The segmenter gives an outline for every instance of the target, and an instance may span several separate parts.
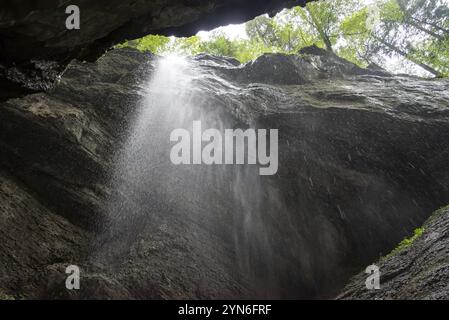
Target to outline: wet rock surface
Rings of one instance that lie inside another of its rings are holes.
[[[448,274],[449,268],[448,260],[449,254],[449,222],[449,208],[445,207],[435,212],[424,224],[424,232],[408,246],[398,251],[390,254],[375,263],[380,269],[380,290],[367,290],[365,286],[366,274],[362,273],[352,278],[350,282],[338,297],[338,299],[368,299],[387,300],[394,299],[445,300],[449,299],[449,292],[448,288],[449,278]]]
[[[194,169],[159,185],[165,176],[153,168],[154,185],[136,201],[130,201],[110,183],[118,155],[125,144],[129,129],[145,95],[147,80],[154,72],[154,56],[128,49],[112,50],[93,63],[72,61],[56,87],[49,91],[7,101],[0,104],[1,187],[0,218],[0,292],[7,296],[34,298],[318,298],[335,296],[350,277],[380,256],[389,252],[398,242],[426,220],[433,210],[449,202],[448,184],[449,106],[448,81],[394,76],[375,70],[357,68],[346,62],[316,52],[302,53],[298,56],[266,55],[247,65],[238,65],[232,60],[202,55],[193,59],[201,75],[194,81],[199,101],[208,101],[210,111],[224,116],[233,127],[251,127],[279,129],[279,171],[275,176],[261,178],[261,189],[246,186],[258,201],[257,219],[252,218],[263,237],[247,243],[244,260],[236,245],[236,233],[245,223],[244,204],[232,204],[236,193],[220,182],[210,185],[195,180]],[[82,291],[68,292],[64,286],[64,267],[70,264],[80,265],[83,273]],[[111,197],[127,204],[124,216],[128,222],[111,234]],[[225,172],[222,181],[232,180],[232,173]],[[282,74],[286,64],[291,72]],[[175,189],[164,189],[165,183]]]

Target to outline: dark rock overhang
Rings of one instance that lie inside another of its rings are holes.
[[[114,45],[129,40],[152,34],[183,36],[190,36],[201,30],[209,30],[219,26],[235,23],[242,23],[264,13],[274,14],[285,8],[302,5],[312,0],[195,0],[94,0],[76,0],[72,1],[40,0],[36,1],[22,0],[2,0],[0,4],[0,82],[9,88],[0,97],[14,96],[23,89],[39,91],[51,87],[58,75],[72,59],[93,61]],[[81,25],[79,30],[68,30],[64,24],[68,16],[65,11],[66,7],[73,4],[80,7]]]

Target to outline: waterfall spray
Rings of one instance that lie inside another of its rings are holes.
[[[194,60],[170,55],[156,60],[151,78],[143,90],[144,98],[136,115],[124,148],[119,155],[113,181],[115,191],[111,200],[108,214],[112,220],[108,233],[108,253],[118,260],[139,238],[139,234],[150,227],[154,234],[161,230],[174,236],[175,242],[187,243],[195,252],[206,257],[216,255],[217,265],[224,257],[219,257],[220,247],[233,244],[234,248],[226,251],[235,252],[235,256],[227,259],[235,261],[235,265],[226,267],[236,269],[235,276],[244,278],[246,282],[253,282],[255,287],[262,287],[270,291],[269,295],[273,296],[273,288],[270,284],[271,249],[260,212],[267,209],[261,198],[264,194],[257,166],[243,165],[225,166],[225,164],[215,166],[201,165],[178,165],[170,162],[171,134],[174,130],[182,130],[192,134],[192,123],[200,121],[205,128],[215,128],[219,132],[233,124],[231,117],[225,117],[212,106],[202,86],[206,80],[199,65]],[[236,139],[236,149],[244,149],[245,139]],[[277,171],[277,150],[272,146],[276,153],[275,165]],[[167,263],[180,263],[177,261],[167,261]]]

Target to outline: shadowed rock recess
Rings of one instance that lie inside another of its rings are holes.
[[[233,175],[226,172],[217,182],[206,186],[188,169],[173,178],[149,163],[144,190],[127,201],[125,191],[115,188],[114,167],[145,94],[147,81],[155,71],[156,56],[129,49],[112,50],[93,63],[72,61],[55,89],[9,100],[0,104],[0,286],[0,294],[17,298],[324,298],[335,296],[351,276],[393,248],[398,242],[428,218],[433,210],[449,202],[448,184],[449,178],[449,97],[447,80],[429,80],[391,75],[380,70],[363,69],[314,47],[297,55],[268,54],[244,66],[233,60],[203,55],[191,59],[201,74],[194,82],[198,107],[204,102],[231,127],[250,127],[279,129],[279,172],[273,176],[260,177],[260,190],[243,184],[259,202],[257,216],[250,221],[259,228],[253,242],[242,236],[245,223],[244,204],[236,204],[232,197]],[[65,266],[77,264],[82,268],[82,290],[65,290]],[[110,207],[119,207],[124,220],[118,229]],[[130,189],[135,181],[127,181]]]
[[[0,91],[0,101],[13,97],[18,97],[33,91],[41,91],[50,88],[58,80],[58,76],[72,59],[94,61],[107,50],[118,43],[152,34],[183,36],[190,36],[201,30],[208,30],[227,24],[245,22],[264,13],[274,14],[285,8],[304,5],[308,0],[287,0],[283,1],[273,0],[162,0],[157,1],[139,0],[79,0],[67,1],[45,0],[2,0],[0,4],[0,84],[5,90]],[[70,5],[78,5],[81,13],[81,26],[79,30],[67,30],[65,24],[67,16],[65,8]]]

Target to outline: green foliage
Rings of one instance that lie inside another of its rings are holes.
[[[399,244],[390,254],[390,255],[394,255],[398,253],[407,248],[424,233],[425,230],[424,227],[422,227],[414,230],[414,234],[409,238],[406,238],[402,240]]]
[[[436,41],[428,40],[424,41],[418,45],[413,53],[417,59],[422,61],[427,64],[432,65],[435,69],[439,71],[442,77],[449,77],[449,37],[445,41]]]
[[[367,61],[360,57],[359,58],[358,52],[356,47],[351,45],[347,45],[340,48],[336,52],[338,56],[347,60],[361,67],[365,67],[369,65]]]
[[[181,54],[190,55],[194,55],[202,52],[203,51],[201,47],[202,43],[200,38],[197,36],[191,36],[193,37],[185,38],[176,38],[171,40],[170,45],[164,46],[165,52],[177,52]]]
[[[246,23],[245,28],[249,38],[255,43],[262,43],[266,47],[280,46],[282,41],[280,31],[279,24],[274,20],[265,15],[257,17],[253,20]]]
[[[348,37],[367,37],[369,32],[367,27],[368,25],[367,20],[368,22],[369,13],[368,8],[365,7],[360,10],[348,15],[343,19],[340,27],[343,34]]]
[[[200,48],[201,51],[220,56],[224,56],[235,57],[239,50],[239,43],[235,41],[232,41],[229,39],[224,34],[220,33],[220,34],[213,35],[212,40],[201,43]]]
[[[372,62],[382,65],[387,58],[396,57],[415,65],[437,76],[449,76],[449,7],[442,0],[378,0],[370,5],[365,5],[363,1],[351,0],[330,0],[308,3],[305,8],[299,7],[284,11],[272,18],[264,14],[245,24],[247,39],[231,39],[222,32],[216,31],[206,39],[195,36],[187,38],[179,38],[151,35],[138,40],[128,41],[122,45],[136,48],[142,51],[150,51],[156,54],[176,53],[186,55],[194,55],[202,53],[233,57],[244,63],[254,59],[265,53],[282,53],[293,54],[303,48],[314,44],[360,66],[365,66]]]
[[[300,18],[303,25],[307,27],[310,33],[314,35],[317,40],[316,42],[324,47],[327,51],[334,51],[334,47],[340,34],[340,29],[342,20],[347,12],[354,6],[354,1],[348,0],[334,0],[330,1],[309,2],[305,8],[296,8],[295,10]]]
[[[403,23],[405,17],[405,13],[401,9],[397,0],[389,0],[380,4],[380,15],[384,21],[388,21],[392,22]]]
[[[141,51],[149,51],[156,54],[161,53],[167,51],[166,46],[170,43],[170,39],[166,37],[158,35],[149,35],[137,40],[128,41],[123,44],[117,47],[133,47]]]

